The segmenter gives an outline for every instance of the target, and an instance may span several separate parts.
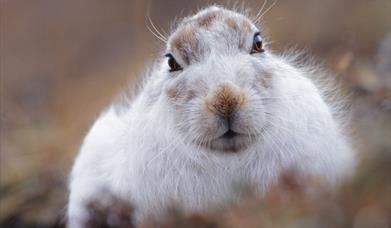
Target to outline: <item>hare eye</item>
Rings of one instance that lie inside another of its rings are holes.
[[[256,53],[260,53],[264,52],[262,41],[260,34],[261,33],[256,33],[254,36],[252,49],[250,53],[251,54]]]
[[[168,57],[168,64],[170,68],[170,72],[182,70],[182,68],[177,62],[174,57],[171,54],[167,54],[164,56]]]

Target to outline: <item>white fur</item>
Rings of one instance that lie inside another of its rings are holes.
[[[228,31],[222,20],[217,19],[210,28],[197,30],[194,34],[208,50],[207,54],[199,54],[199,60],[187,65],[169,44],[166,51],[172,52],[178,62],[184,69],[178,72],[168,72],[166,59],[161,60],[152,71],[143,88],[130,105],[118,111],[115,106],[109,107],[97,120],[85,139],[71,173],[69,208],[68,213],[70,227],[80,227],[87,218],[86,203],[105,191],[129,202],[136,207],[136,214],[140,220],[148,214],[158,215],[173,202],[187,210],[200,210],[234,196],[233,185],[238,182],[246,182],[256,185],[260,192],[265,192],[270,185],[276,182],[281,172],[293,169],[303,175],[318,177],[326,183],[333,185],[351,172],[354,164],[353,154],[342,128],[343,121],[331,104],[326,104],[323,92],[324,88],[317,88],[311,79],[311,72],[293,65],[283,57],[271,53],[267,48],[265,53],[252,55],[235,47],[236,35]],[[249,106],[239,113],[236,128],[250,133],[247,146],[241,151],[234,153],[213,150],[194,142],[199,140],[208,144],[222,132],[224,127],[215,123],[216,119],[205,114],[200,107],[205,95],[225,81],[245,90]],[[174,101],[166,96],[165,90],[170,86],[178,89],[180,95],[186,94],[190,91],[195,94],[194,98],[186,102],[180,99]],[[209,7],[191,18],[186,18],[180,26],[200,15],[215,10],[221,10],[226,15],[236,18],[245,17],[237,13],[216,7]],[[262,87],[260,81],[266,75],[270,77],[270,86]],[[253,36],[249,35],[245,48],[251,49]],[[212,126],[217,130],[209,136],[205,129]]]

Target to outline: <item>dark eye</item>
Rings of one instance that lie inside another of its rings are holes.
[[[264,52],[263,46],[262,39],[260,35],[260,33],[256,33],[254,36],[252,49],[250,53],[250,54],[259,53],[260,53]]]
[[[182,70],[182,68],[177,62],[174,57],[171,54],[167,54],[164,56],[168,57],[168,64],[170,68],[170,72]]]

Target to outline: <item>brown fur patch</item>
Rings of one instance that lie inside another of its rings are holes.
[[[218,11],[214,11],[214,12],[207,13],[207,14],[197,19],[198,25],[203,27],[207,27],[211,25],[211,24],[216,18],[220,13]]]
[[[229,116],[232,112],[241,107],[244,102],[245,99],[244,92],[235,90],[232,86],[226,84],[222,84],[224,85],[219,86],[212,96],[212,97],[207,98],[206,102],[207,106],[208,109],[212,112],[220,116],[224,117]]]
[[[187,102],[193,99],[196,95],[197,94],[193,91],[195,90],[189,90],[186,95],[184,99],[186,102]]]
[[[172,38],[171,43],[172,47],[176,48],[180,53],[186,63],[189,64],[189,53],[187,53],[187,49],[195,50],[197,46],[198,42],[195,36],[194,35],[194,25],[188,24],[176,32],[175,36]]]
[[[176,98],[177,96],[178,91],[174,88],[172,87],[167,87],[165,91],[168,97],[171,98]]]
[[[245,32],[251,32],[251,24],[250,22],[246,20],[242,20],[240,23],[241,30],[243,30]]]
[[[239,29],[238,25],[234,19],[232,18],[227,18],[226,20],[226,24],[227,24],[229,28],[236,30],[237,30]]]

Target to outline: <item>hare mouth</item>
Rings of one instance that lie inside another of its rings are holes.
[[[234,131],[230,129],[229,129],[220,136],[214,139],[204,143],[201,143],[202,146],[213,151],[222,152],[233,153],[237,153],[242,151],[246,149],[251,145],[252,141],[250,140],[250,136],[240,133]]]
[[[240,134],[230,129],[228,130],[224,133],[224,134],[220,136],[220,138],[227,139],[232,139],[240,135]]]

